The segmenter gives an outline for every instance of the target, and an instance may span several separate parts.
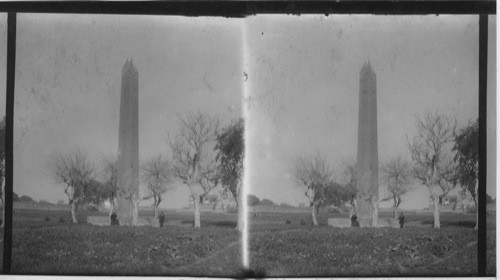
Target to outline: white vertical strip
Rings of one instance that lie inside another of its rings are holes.
[[[242,37],[243,45],[242,43],[243,52],[242,50],[243,71],[242,75],[243,81],[243,96],[242,100],[243,104],[243,115],[245,124],[244,127],[244,147],[243,172],[242,199],[241,199],[243,210],[243,221],[242,244],[242,249],[243,267],[247,270],[249,267],[249,253],[248,249],[249,239],[249,234],[248,205],[247,201],[249,186],[249,161],[250,154],[249,151],[249,138],[250,140],[248,120],[249,122],[249,108],[245,102],[245,100],[249,100],[249,95],[250,91],[249,86],[249,77],[248,56],[249,56],[246,20],[245,18],[242,22]]]

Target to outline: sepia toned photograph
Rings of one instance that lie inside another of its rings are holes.
[[[243,153],[242,84],[242,21],[237,19],[138,16],[19,14],[17,20],[16,90],[14,124],[14,204],[12,258],[12,272],[18,274],[165,275],[212,276],[234,276],[241,271],[241,249],[242,213],[238,215]]]
[[[249,48],[249,94],[245,97],[247,139],[245,172],[248,172],[249,212],[249,252],[250,268],[267,277],[368,276],[472,276],[477,274],[477,238],[478,112],[478,84],[479,22],[477,16],[440,16],[304,15],[299,17],[283,15],[260,15],[246,19],[246,31]],[[487,190],[491,215],[487,216],[489,258],[487,264],[488,273],[495,276],[495,162],[493,156],[488,167]],[[489,23],[489,64],[488,102],[495,103],[495,17]],[[495,107],[490,105],[488,113],[489,128],[495,129]],[[495,142],[494,135],[489,135],[488,144]]]

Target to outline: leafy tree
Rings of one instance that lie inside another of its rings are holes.
[[[279,207],[280,206],[282,208],[295,208],[293,206],[287,203],[280,203]]]
[[[113,197],[114,193],[115,190],[110,185],[97,180],[97,179],[92,178],[89,183],[88,187],[88,191],[84,201],[87,204],[99,205],[105,201],[110,199]]]
[[[154,217],[157,218],[158,216],[158,209],[159,205],[162,201],[162,196],[168,191],[173,189],[174,185],[171,184],[172,178],[172,166],[169,160],[162,157],[163,156],[159,154],[147,160],[142,166],[142,178],[147,187],[147,193],[144,199],[153,198],[153,205]]]
[[[57,203],[57,205],[64,205],[65,204],[63,200],[58,200]]]
[[[44,205],[50,205],[53,203],[48,202],[50,201],[45,200],[41,200],[40,199],[39,204]]]
[[[407,144],[412,156],[414,177],[420,180],[429,190],[430,196],[433,201],[434,207],[434,228],[440,228],[440,217],[439,206],[443,197],[458,184],[458,179],[455,172],[456,167],[453,160],[449,156],[452,150],[447,147],[453,143],[456,125],[456,120],[440,115],[437,113],[427,113],[423,119],[417,116],[416,121],[417,133],[412,139],[407,138]]]
[[[102,173],[103,173],[105,189],[109,191],[108,199],[111,203],[111,207],[109,213],[110,216],[115,209],[118,190],[118,168],[117,157],[113,155],[102,156]]]
[[[22,195],[19,199],[18,201],[21,202],[34,202],[34,201],[31,197],[26,195]]]
[[[341,185],[333,181],[333,170],[328,164],[325,158],[319,154],[311,158],[299,158],[295,163],[295,169],[294,174],[296,179],[305,190],[305,194],[309,199],[312,210],[312,218],[314,226],[318,226],[317,214],[320,207],[335,205],[340,205],[340,201],[342,201],[344,196],[344,191]]]
[[[452,149],[455,153],[454,161],[457,165],[457,174],[458,180],[463,189],[468,191],[471,195],[474,201],[477,210],[478,205],[477,195],[478,187],[478,175],[479,155],[478,151],[479,145],[479,127],[478,118],[474,122],[470,122],[466,127],[461,129],[455,137],[455,143]],[[476,217],[476,224],[475,229],[478,229],[477,214]]]
[[[397,218],[398,216],[398,208],[402,201],[402,195],[406,193],[409,189],[412,177],[410,164],[399,156],[391,159],[382,165],[382,180],[386,183],[388,195],[393,199],[393,207],[394,217]]]
[[[452,210],[455,211],[456,211],[456,207],[458,202],[459,202],[459,196],[457,195],[452,195],[454,196],[450,196],[449,199],[450,204],[452,204]]]
[[[263,199],[260,201],[260,205],[267,205],[274,206],[276,205],[272,200],[268,199]]]
[[[248,206],[253,206],[258,205],[260,204],[260,200],[257,196],[250,194],[247,197],[247,202]]]
[[[210,116],[199,113],[190,113],[186,115],[178,114],[179,133],[172,139],[168,138],[174,161],[174,176],[179,179],[189,188],[194,205],[194,227],[198,228],[201,227],[200,218],[200,200],[212,190],[216,187],[219,182],[215,155],[211,154],[211,148],[217,138],[216,133],[218,129],[218,119]]]
[[[78,223],[76,216],[77,206],[82,203],[85,203],[87,198],[91,196],[91,180],[92,180],[96,169],[94,164],[89,160],[86,152],[80,148],[65,154],[58,154],[53,160],[52,171],[56,182],[64,185],[64,192],[68,197],[71,210],[72,219],[73,223]]]
[[[217,142],[215,148],[217,152],[218,172],[218,176],[225,190],[230,192],[236,201],[238,209],[238,220],[236,228],[240,231],[243,231],[243,223],[244,219],[243,215],[242,198],[241,196],[243,167],[244,147],[244,122],[241,118],[223,129],[221,133],[217,135]]]
[[[218,197],[220,196],[217,194],[210,194],[206,196],[210,204],[212,204],[213,209],[216,210],[218,203],[222,202],[222,197]]]

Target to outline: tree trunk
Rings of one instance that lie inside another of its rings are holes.
[[[138,200],[133,201],[132,206],[133,204],[132,211],[132,226],[138,226],[138,216],[139,202],[140,200],[136,199]]]
[[[157,219],[158,219],[158,206],[159,204],[156,198],[155,197],[153,204],[153,208],[154,218]]]
[[[236,202],[238,210],[238,214],[237,223],[236,229],[240,232],[243,232],[244,228],[244,219],[243,206],[242,208],[243,203],[241,203],[240,196],[242,195],[238,195]]]
[[[193,197],[194,207],[194,226],[195,228],[199,228],[201,227],[200,216],[200,196],[195,194],[193,194],[192,197]]]
[[[109,200],[111,204],[111,206],[109,212],[109,216],[110,218],[112,214],[115,210],[115,204],[116,206],[115,198],[113,198]]]
[[[433,196],[432,199],[433,199],[434,209],[434,228],[440,228],[440,221],[439,204],[439,196]]]
[[[372,224],[371,226],[375,228],[378,227],[378,203],[376,202],[372,202]]]
[[[394,218],[398,218],[398,206],[397,199],[395,196],[393,199],[394,202],[393,207]]]
[[[76,213],[77,207],[76,203],[73,201],[71,204],[71,208],[72,222],[75,224],[79,223],[78,222],[76,217]]]
[[[318,226],[319,225],[317,219],[317,213],[318,209],[316,205],[314,203],[312,206],[312,216],[313,224],[314,226]]]

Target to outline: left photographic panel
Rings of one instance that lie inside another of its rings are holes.
[[[243,149],[242,94],[243,90],[242,41],[243,19],[201,17],[17,14],[16,70],[14,120],[14,190],[12,272],[16,274],[38,274],[236,276],[242,272],[242,219],[240,197]],[[0,15],[0,36],[6,37],[6,15]],[[0,67],[0,88],[5,82],[4,68]],[[0,97],[0,114],[4,115],[5,99]],[[4,40],[0,40],[0,53],[5,53]],[[5,60],[5,56],[0,54],[0,63]]]

